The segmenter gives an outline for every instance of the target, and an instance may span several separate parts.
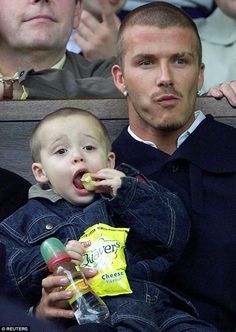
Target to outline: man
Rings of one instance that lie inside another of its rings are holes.
[[[77,27],[79,23],[82,6],[82,0],[17,0],[0,0],[1,11],[0,12],[0,99],[51,98],[65,98],[87,96],[116,96],[120,94],[113,84],[110,71],[114,60],[98,61],[92,63],[88,61],[83,57],[66,51],[66,45],[71,33],[73,27]]]
[[[113,67],[113,73],[115,84],[123,94],[128,96],[129,125],[114,142],[113,149],[117,157],[117,163],[125,162],[137,167],[149,178],[156,181],[178,194],[183,200],[191,217],[192,226],[189,243],[180,263],[169,275],[168,285],[188,299],[195,305],[202,319],[212,323],[222,331],[233,331],[236,326],[236,265],[235,261],[236,239],[236,222],[236,129],[218,122],[209,115],[205,117],[201,111],[195,112],[196,95],[203,83],[204,69],[201,59],[201,43],[195,24],[180,9],[163,2],[156,2],[139,8],[128,15],[121,25],[118,40],[118,64]]]

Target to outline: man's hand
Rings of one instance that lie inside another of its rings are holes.
[[[78,32],[75,36],[75,40],[79,45],[84,56],[90,61],[98,59],[102,59],[117,55],[116,54],[116,46],[117,36],[120,24],[120,21],[118,17],[114,12],[114,9],[108,0],[100,0],[99,2],[102,9],[101,18],[101,22],[90,13],[84,9],[82,12],[80,23],[78,28]]]
[[[68,307],[68,300],[73,296],[72,292],[62,290],[64,289],[62,288],[69,284],[67,277],[49,275],[49,276],[42,280],[42,295],[40,301],[37,305],[35,309],[35,313],[36,317],[43,319],[51,319],[58,318],[73,319],[74,315],[73,311]],[[83,269],[84,274],[86,278],[90,278],[96,275],[98,271],[91,269]]]
[[[207,96],[211,96],[217,99],[221,99],[221,98],[225,97],[228,101],[233,107],[236,107],[236,79],[235,81],[225,82],[218,85],[212,88],[207,92]]]
[[[38,304],[35,309],[36,317],[46,319],[60,318],[71,319],[74,317],[73,311],[65,308],[69,306],[67,301],[72,297],[72,292],[68,292],[60,289],[62,287],[68,285],[68,279],[60,276],[53,276],[51,275],[42,280],[42,296]]]

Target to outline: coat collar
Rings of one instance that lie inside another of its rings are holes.
[[[181,158],[188,160],[203,170],[215,173],[227,173],[236,172],[236,129],[214,120],[211,115],[207,115],[207,117],[180,147],[171,157],[172,159]]]
[[[232,127],[219,122],[213,119],[212,115],[207,115],[206,117],[195,130],[177,150],[171,156],[146,144],[137,141],[129,135],[126,127],[125,129],[114,143],[114,152],[117,153],[117,163],[126,162],[141,170],[143,174],[151,174],[155,172],[167,162],[179,159],[186,160],[203,170],[214,173],[227,173],[236,172],[236,129]],[[129,146],[129,154],[127,155],[122,147]],[[154,152],[158,150],[158,154]]]

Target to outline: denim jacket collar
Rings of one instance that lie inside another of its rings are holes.
[[[53,203],[57,202],[58,200],[62,199],[62,197],[54,192],[53,189],[49,188],[46,188],[38,183],[33,185],[30,187],[28,197],[29,199],[36,198],[44,198],[49,200]]]

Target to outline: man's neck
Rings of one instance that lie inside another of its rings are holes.
[[[12,52],[1,49],[1,44],[0,46],[0,73],[4,76],[12,76],[16,73],[19,68],[24,69],[33,69],[36,71],[50,68],[58,62],[64,55],[64,51],[59,51],[55,52],[55,50],[51,51],[45,50],[46,51],[40,50],[35,51],[31,50],[16,52],[18,51]]]
[[[175,152],[179,144],[178,140],[182,134],[192,126],[195,121],[195,112],[193,112],[186,123],[181,128],[174,130],[161,130],[146,124],[142,121],[140,121],[140,118],[136,116],[136,113],[130,112],[129,117],[130,128],[134,135],[136,135],[140,140],[145,141],[148,145],[148,142],[153,144],[160,150],[170,155]],[[199,124],[202,119],[199,115]]]
[[[181,135],[182,131],[174,131],[170,132],[160,131],[154,131],[150,130],[150,131],[145,130],[144,132],[142,131],[137,130],[137,126],[134,126],[130,125],[130,128],[132,132],[144,141],[148,141],[154,143],[156,147],[160,150],[170,155],[174,153],[177,148],[177,140],[180,135]]]

